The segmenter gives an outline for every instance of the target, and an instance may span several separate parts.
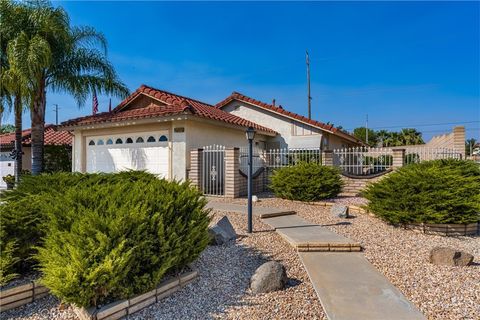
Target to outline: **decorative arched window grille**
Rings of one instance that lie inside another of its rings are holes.
[[[94,146],[95,144],[94,140],[90,140],[89,145],[90,146]]]
[[[168,140],[167,136],[163,135],[159,138],[159,142],[164,142],[168,141]]]
[[[117,138],[119,139],[116,139],[115,144],[123,144],[123,142],[121,138]]]
[[[142,137],[138,137],[136,140],[136,143],[144,143],[144,139]]]
[[[152,136],[150,136],[147,140],[147,142],[155,142],[156,141],[154,137]]]
[[[97,143],[97,145],[104,145],[104,141],[101,139],[99,139]]]
[[[109,145],[113,144],[113,140],[112,139],[108,139],[106,143],[108,145]]]
[[[130,137],[126,139],[126,144],[130,144],[133,143],[132,137],[131,139]]]

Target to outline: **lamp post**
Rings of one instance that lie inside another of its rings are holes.
[[[255,132],[254,128],[250,127],[246,131],[246,137],[249,143],[248,160],[248,181],[247,185],[248,195],[248,228],[247,232],[250,233],[252,232],[252,197],[253,181],[252,177],[253,173],[253,140],[255,136]]]

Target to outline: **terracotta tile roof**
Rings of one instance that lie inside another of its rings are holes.
[[[319,121],[313,120],[303,116],[286,110],[282,107],[266,103],[249,97],[242,94],[238,92],[233,92],[230,96],[215,105],[220,109],[227,105],[229,103],[234,100],[242,101],[259,107],[297,120],[311,125],[324,130],[331,132],[335,134],[339,134],[346,135],[350,139],[360,143],[360,140],[346,132],[337,128],[332,125],[323,123]]]
[[[57,126],[50,124],[45,125],[44,139],[45,145],[71,145],[73,136],[69,131],[58,131]],[[3,148],[11,148],[14,146],[15,136],[15,132],[0,135],[0,146]],[[26,129],[22,131],[22,146],[30,146],[31,142],[31,129]]]
[[[250,121],[226,112],[206,103],[165,91],[143,85],[124,100],[115,108],[110,112],[106,112],[95,115],[77,118],[62,123],[62,127],[86,125],[100,123],[115,122],[127,120],[161,117],[182,114],[189,114],[207,119],[215,120],[234,125],[246,127],[251,126],[260,131],[271,133],[277,133],[273,130],[259,125]],[[125,108],[129,103],[142,94],[153,98],[167,105],[164,106],[155,106],[151,105],[143,108],[129,109]]]

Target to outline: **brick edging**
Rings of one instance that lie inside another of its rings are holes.
[[[0,290],[0,312],[2,312],[19,307],[37,300],[49,294],[49,289],[42,285],[36,281],[28,282],[30,283],[15,286],[7,289]]]
[[[161,282],[159,286],[152,290],[125,300],[119,300],[106,305],[98,309],[94,307],[86,308],[73,306],[73,309],[76,315],[82,320],[100,320],[107,319],[111,320],[115,319],[119,319],[139,311],[171,295],[197,278],[198,272],[195,270],[185,272],[174,278]]]

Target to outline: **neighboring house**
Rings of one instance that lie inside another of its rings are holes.
[[[234,110],[229,110],[237,100],[225,101],[216,107],[196,100],[143,85],[123,101],[113,111],[70,120],[62,124],[63,130],[72,130],[74,137],[72,167],[74,171],[87,172],[113,172],[126,169],[146,170],[170,179],[187,179],[190,166],[190,150],[209,145],[221,145],[227,147],[242,147],[246,145],[245,130],[249,127],[256,128],[255,144],[260,147],[319,147],[323,137],[327,138],[328,144],[349,145],[359,144],[357,139],[330,126],[306,119],[292,113],[275,112],[252,105],[251,115],[244,111],[240,117]],[[255,116],[256,108],[266,113],[262,119]],[[285,126],[290,126],[292,131],[285,130]],[[304,130],[300,136],[300,128]]]
[[[0,178],[9,174],[14,174],[14,170],[15,162],[12,158],[12,150],[14,149],[15,137],[15,132],[0,135]],[[48,124],[45,126],[44,141],[46,146],[53,145],[62,145],[71,146],[72,142],[72,134],[67,131],[59,131],[56,125]],[[31,170],[31,129],[22,130],[22,170]],[[3,179],[0,179],[0,188],[5,186]]]
[[[219,108],[232,114],[276,130],[279,134],[273,138],[265,142],[264,148],[270,149],[285,148],[317,148],[321,147],[322,150],[331,150],[337,148],[356,146],[362,145],[361,141],[355,137],[337,128],[332,125],[309,119],[300,115],[286,110],[281,106],[277,106],[273,104],[268,104],[248,97],[237,92],[233,92],[230,96],[216,105]]]

